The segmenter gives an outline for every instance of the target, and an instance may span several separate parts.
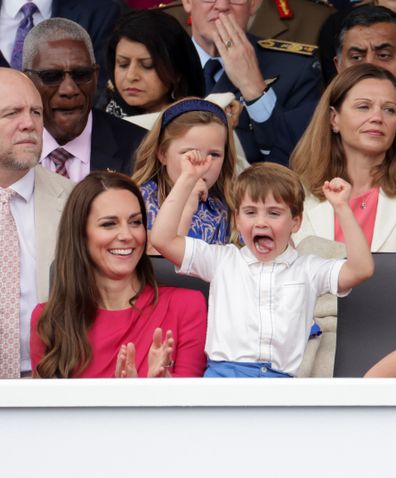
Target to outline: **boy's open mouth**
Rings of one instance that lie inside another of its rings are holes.
[[[273,250],[275,246],[274,243],[273,238],[268,235],[255,235],[253,239],[254,244],[257,251],[261,253],[267,253]]]

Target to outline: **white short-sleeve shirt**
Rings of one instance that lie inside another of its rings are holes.
[[[290,246],[272,262],[260,262],[246,246],[240,249],[233,245],[210,245],[201,240],[186,237],[185,253],[182,264],[178,272],[198,277],[210,283],[207,338],[205,349],[209,359],[219,361],[254,362],[270,361],[274,368],[292,375],[296,374],[301,363],[313,320],[315,303],[319,296],[328,293],[337,294],[339,272],[345,261],[337,259],[324,259],[313,255],[299,256],[298,252]]]

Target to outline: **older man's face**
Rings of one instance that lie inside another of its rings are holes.
[[[40,157],[42,146],[43,116],[43,109],[40,95],[30,80],[23,74],[7,68],[0,71],[0,169],[16,171],[25,171],[33,167],[37,164]]]
[[[209,53],[213,46],[213,34],[216,30],[214,23],[219,17],[219,13],[229,14],[233,14],[237,22],[242,29],[246,31],[248,22],[251,15],[255,13],[262,0],[247,0],[241,4],[233,4],[228,0],[216,0],[212,3],[204,0],[183,0],[183,6],[187,13],[191,13],[192,23],[192,34],[195,39],[202,48]],[[245,0],[239,0],[241,3]]]
[[[44,110],[44,126],[57,141],[61,145],[67,143],[81,134],[86,125],[89,113],[92,108],[98,79],[98,69],[91,63],[87,49],[82,41],[64,40],[43,41],[32,63],[32,70],[39,72],[47,70],[73,71],[72,76],[68,73],[58,81],[51,81],[51,75],[46,72],[46,76],[34,72],[30,73],[31,77],[39,91],[43,102]]]
[[[384,68],[396,75],[396,24],[388,23],[378,23],[368,27],[362,26],[356,26],[347,31],[344,36],[341,55],[335,59],[336,67],[339,73],[350,66],[361,63],[371,63]]]

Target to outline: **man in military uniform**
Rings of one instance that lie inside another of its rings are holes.
[[[317,45],[318,37],[321,26],[328,17],[336,11],[332,6],[323,2],[317,2],[310,0],[263,0],[257,10],[255,15],[251,17],[248,27],[248,31],[258,37],[292,41]],[[191,19],[184,9],[181,1],[177,1],[167,4],[163,4],[159,7],[169,14],[177,18],[187,31],[191,35]]]
[[[269,160],[287,164],[289,155],[306,126],[320,96],[321,88],[320,70],[314,57],[294,52],[295,45],[291,45],[293,52],[287,52],[288,45],[282,42],[270,45],[260,46],[257,38],[245,33],[250,17],[256,13],[261,0],[182,0],[185,9],[192,19],[192,36],[202,64],[207,83],[207,93],[233,92],[241,102],[243,108],[236,131],[249,162]],[[277,129],[277,123],[286,128],[286,133],[282,141],[273,141],[273,131]]]

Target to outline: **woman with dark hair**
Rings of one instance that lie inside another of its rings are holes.
[[[200,292],[169,287],[160,287],[156,284],[150,260],[145,252],[147,239],[147,222],[144,201],[137,186],[127,177],[113,172],[93,172],[74,188],[67,202],[60,222],[55,264],[56,274],[48,303],[38,305],[32,314],[30,346],[33,376],[44,378],[136,376],[202,376],[205,366],[204,346],[206,331],[206,306],[204,298]],[[163,329],[167,331],[163,343],[161,337]]]
[[[105,111],[121,117],[160,111],[174,101],[187,96],[204,96],[204,83],[201,65],[198,55],[190,37],[176,19],[159,10],[132,10],[121,17],[115,27],[109,41],[107,53],[107,62],[110,90],[110,100]]]
[[[309,126],[291,156],[291,166],[300,176],[308,194],[304,206],[304,216],[301,230],[293,237],[297,244],[306,236],[314,235],[343,243],[343,236],[330,204],[325,199],[322,187],[323,181],[333,177],[340,177],[351,183],[352,187],[350,205],[362,229],[373,252],[396,252],[396,79],[389,71],[371,64],[362,64],[348,68],[340,73],[329,85],[322,96]]]

